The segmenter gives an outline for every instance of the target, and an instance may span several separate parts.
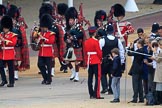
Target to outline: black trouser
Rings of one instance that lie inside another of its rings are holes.
[[[38,60],[38,67],[40,70],[42,74],[43,80],[44,78],[44,81],[52,82],[51,75],[51,67],[52,57],[40,57],[39,55]]]
[[[133,96],[133,100],[137,101],[138,95],[139,97],[140,102],[141,101],[145,100],[143,98],[143,92],[142,79],[142,75],[138,74],[133,74],[132,77],[132,82],[134,95]]]
[[[111,73],[111,66],[109,66],[105,67],[103,63],[101,66],[101,75],[102,73],[101,78],[102,89],[105,90],[107,89],[110,91],[108,92],[112,92],[111,84],[112,80]],[[107,81],[107,74],[109,77],[109,84]],[[109,88],[110,89],[108,89],[108,88]]]
[[[89,95],[92,96],[96,97],[100,97],[100,85],[101,71],[99,69],[99,64],[93,64],[95,65],[90,65],[88,71],[88,85]],[[93,91],[93,89],[93,75],[95,75],[95,86]]]
[[[6,78],[6,77],[4,69],[4,64],[8,63],[7,64],[9,72],[9,82],[10,84],[14,84],[14,60],[2,60],[4,61],[0,60],[0,71],[2,79],[2,81],[7,81]]]

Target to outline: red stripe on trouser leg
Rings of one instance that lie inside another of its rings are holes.
[[[101,74],[101,64],[98,64],[98,78],[97,91],[97,97],[100,97],[100,86]]]

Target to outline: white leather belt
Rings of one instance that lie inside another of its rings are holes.
[[[14,49],[14,47],[2,47],[2,49]]]
[[[52,45],[50,44],[42,44],[41,47],[52,47]]]
[[[97,54],[97,52],[87,52],[88,55],[92,55]]]
[[[87,52],[88,56],[87,67],[87,71],[89,68],[90,56],[90,55],[94,55],[98,53],[96,52]]]

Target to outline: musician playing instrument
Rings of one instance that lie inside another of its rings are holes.
[[[83,46],[82,44],[84,36],[83,29],[81,25],[77,23],[78,12],[77,11],[75,8],[76,7],[72,7],[68,8],[68,9],[65,14],[66,22],[66,33],[64,39],[67,45],[67,53],[69,49],[74,49],[74,55],[72,50],[71,55],[72,53],[71,57],[67,58],[67,56],[66,54],[64,60],[66,60],[66,62],[72,73],[70,77],[70,80],[75,80],[73,81],[78,82],[79,80],[79,69],[81,61],[83,61]],[[75,70],[73,67],[71,63],[73,61],[74,63],[75,61]],[[77,58],[72,60],[73,56],[77,56],[75,57]]]
[[[62,16],[63,12],[64,11],[66,11],[66,7],[67,6],[63,5],[65,7],[60,6],[62,7],[60,8],[65,8],[65,10],[62,9],[61,12],[60,11],[59,9],[57,14],[56,9],[55,5],[56,6],[54,3],[53,6],[50,4],[43,4],[40,9],[39,12],[39,20],[43,14],[47,14],[47,13],[52,16],[53,20],[52,24],[52,28],[50,30],[56,33],[55,38],[56,38],[56,42],[54,43],[53,44],[54,52],[54,56],[52,60],[52,70],[51,75],[54,76],[55,70],[55,58],[58,58],[61,66],[61,72],[63,68],[63,70],[66,74],[67,70],[67,67],[63,60],[63,55],[65,52],[65,47],[64,36],[65,32],[63,27],[65,26],[61,24],[63,23],[59,23],[62,22],[63,19],[62,18],[60,15],[58,17],[58,13],[62,13],[61,14]]]
[[[53,49],[52,45],[55,41],[55,33],[49,30],[52,28],[52,18],[49,14],[45,14],[41,17],[40,22],[40,30],[42,31],[38,32],[37,37],[37,42],[40,46],[38,58],[38,68],[40,69],[43,79],[42,84],[46,84],[47,85],[51,84],[52,80],[51,75],[51,70],[52,66],[51,66],[53,55]]]
[[[105,36],[106,36],[106,32],[105,28],[104,21],[106,21],[107,16],[105,11],[103,10],[100,10],[96,11],[94,19],[94,23],[95,25],[98,29],[96,37],[99,39],[100,39]]]
[[[1,48],[0,53],[0,58],[2,61],[0,65],[0,70],[2,82],[0,85],[1,86],[3,86],[8,83],[6,78],[6,75],[4,69],[4,64],[7,64],[9,71],[9,84],[6,86],[9,87],[14,87],[14,82],[15,84],[14,77],[14,64],[15,54],[15,50],[14,48],[16,44],[17,40],[17,34],[16,34],[12,32],[13,24],[11,17],[7,16],[3,16],[1,22],[1,28],[2,26],[3,33],[0,34],[0,44]]]
[[[18,75],[18,71],[25,71],[26,69],[30,69],[29,51],[29,49],[26,35],[26,30],[27,26],[24,19],[21,15],[20,13],[21,9],[22,8],[19,8],[15,5],[7,4],[10,6],[8,6],[9,8],[7,14],[8,15],[12,18],[13,24],[13,28],[12,32],[13,32],[19,35],[17,35],[18,40],[17,38],[17,43],[15,49],[16,53],[15,58],[15,64],[14,62],[15,66],[15,80],[18,80],[19,76]],[[19,65],[18,61],[21,61]]]

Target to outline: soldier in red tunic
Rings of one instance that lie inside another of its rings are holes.
[[[0,42],[1,49],[0,54],[0,59],[4,60],[3,61],[2,65],[1,63],[0,65],[0,69],[2,80],[2,84],[1,82],[0,86],[3,86],[8,83],[7,81],[4,69],[4,64],[7,64],[8,65],[9,73],[9,84],[6,86],[9,87],[14,87],[14,66],[15,52],[14,48],[16,44],[17,40],[17,37],[15,33],[11,32],[13,27],[13,23],[11,17],[7,16],[3,16],[5,17],[2,17],[1,24],[1,28],[2,26],[3,33],[1,33],[0,40],[1,44]]]
[[[51,75],[54,76],[55,70],[55,58],[58,58],[61,66],[60,70],[66,72],[67,72],[67,67],[65,63],[63,61],[63,54],[65,53],[65,49],[64,34],[65,34],[64,29],[62,23],[60,23],[60,20],[58,21],[59,18],[57,18],[61,16],[56,16],[52,14],[56,11],[54,10],[53,9],[52,5],[48,3],[44,3],[44,5],[43,3],[39,11],[39,19],[43,14],[47,14],[47,13],[51,15],[53,17],[53,21],[51,31],[55,32],[56,34],[55,33],[55,38],[56,42],[54,43],[53,44],[54,52],[54,56],[52,60],[52,70]],[[59,8],[61,8],[62,9],[60,13],[60,9],[58,11],[59,14],[63,15],[64,14],[64,10],[65,12],[67,7],[68,9],[68,5],[66,8],[66,5],[62,5],[64,6],[59,6]]]
[[[45,85],[51,84],[52,81],[51,76],[51,67],[53,66],[51,66],[53,55],[53,49],[52,45],[55,41],[55,33],[50,31],[50,30],[52,26],[52,18],[49,14],[46,14],[42,15],[42,16],[40,20],[40,32],[36,35],[38,35],[37,42],[39,45],[40,46],[38,58],[38,66],[41,72],[43,79],[42,84],[47,84]]]
[[[102,97],[100,97],[100,88],[101,72],[101,67],[102,55],[102,51],[99,45],[99,41],[95,38],[97,27],[91,27],[90,26],[89,31],[90,38],[85,41],[85,51],[87,64],[88,72],[88,87],[90,98],[91,99],[95,98],[98,99],[105,99]],[[95,86],[93,91],[93,89],[93,75],[95,75]]]
[[[13,29],[12,31],[17,34],[18,34],[17,36],[18,40],[15,48],[16,53],[15,57],[16,55],[15,62],[15,80],[18,80],[18,71],[25,71],[25,70],[30,68],[29,53],[28,43],[27,41],[26,34],[26,30],[27,26],[25,22],[23,17],[20,15],[20,11],[17,7],[16,5],[9,5],[9,8],[7,14],[8,15],[11,17],[12,17],[13,25]],[[20,66],[18,62],[20,61]]]
[[[116,35],[119,39],[120,38],[121,41],[125,49],[125,46],[126,48],[128,41],[127,43],[128,39],[128,35],[134,32],[134,29],[131,23],[127,21],[122,21],[125,16],[125,11],[124,7],[120,4],[115,4],[113,7],[114,11],[114,15],[117,19],[116,23],[115,24],[115,37]]]

